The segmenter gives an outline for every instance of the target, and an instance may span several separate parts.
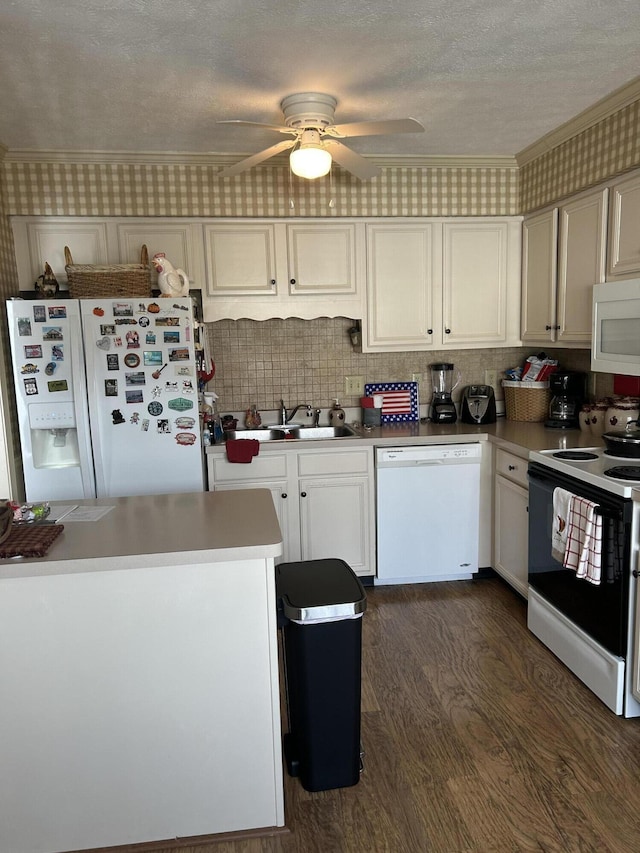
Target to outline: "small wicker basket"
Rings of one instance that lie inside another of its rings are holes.
[[[70,298],[126,297],[151,296],[151,269],[149,263],[147,246],[143,245],[141,251],[141,260],[139,264],[116,264],[108,265],[74,264],[70,250],[66,245],[64,249],[66,269]]]
[[[503,380],[503,385],[505,401],[505,414],[507,420],[526,422],[542,422],[548,417],[550,399],[549,382],[531,382],[511,381]]]

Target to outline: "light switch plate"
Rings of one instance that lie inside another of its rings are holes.
[[[364,378],[361,376],[347,376],[345,379],[345,395],[350,396],[355,396],[360,397],[364,395]]]

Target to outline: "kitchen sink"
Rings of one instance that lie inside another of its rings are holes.
[[[255,439],[261,442],[292,440],[300,441],[352,437],[358,435],[350,426],[341,426],[295,427],[287,426],[272,426],[255,429],[240,429],[226,431],[227,439]]]

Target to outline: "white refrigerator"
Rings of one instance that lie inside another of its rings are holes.
[[[26,495],[28,502],[200,491],[204,488],[204,461],[199,420],[193,303],[190,298],[107,298],[72,300],[9,300],[7,308]]]

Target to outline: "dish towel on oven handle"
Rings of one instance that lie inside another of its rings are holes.
[[[553,513],[552,536],[552,546],[551,551],[552,557],[562,564],[565,556],[568,528],[568,520],[570,503],[573,493],[558,487],[553,490]]]
[[[574,495],[571,499],[569,509],[567,541],[563,564],[565,568],[575,570],[577,578],[582,578],[594,584],[600,584],[601,580],[602,536],[603,529],[601,516],[597,513],[598,505],[591,501]]]

